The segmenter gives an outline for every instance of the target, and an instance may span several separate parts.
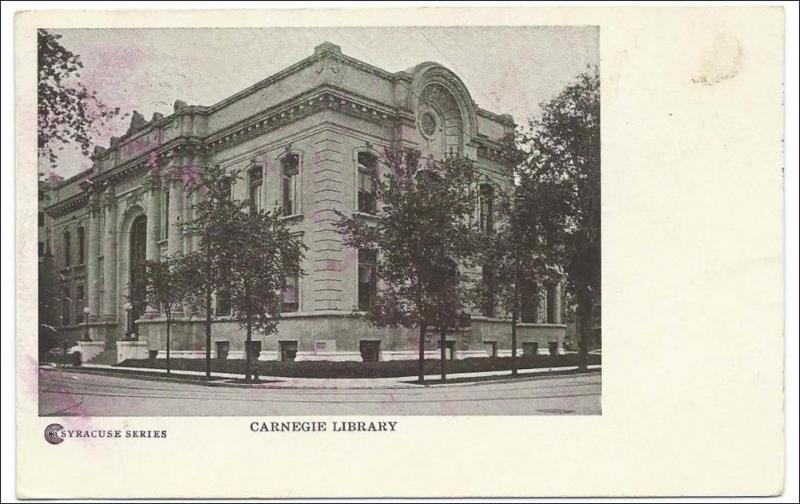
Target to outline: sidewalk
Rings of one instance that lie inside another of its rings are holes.
[[[189,382],[207,386],[214,386],[275,389],[280,388],[293,389],[361,389],[416,388],[420,387],[415,376],[380,378],[303,378],[262,376],[259,383],[246,384],[242,382],[243,376],[239,374],[212,372],[213,381],[193,381]],[[127,377],[187,383],[187,378],[205,378],[205,373],[201,371],[173,370],[168,377],[163,369],[125,367],[97,364],[85,364],[78,368],[69,369],[111,373]],[[448,374],[448,379],[453,382],[439,383],[440,374],[425,375],[425,379],[427,386],[437,387],[448,386],[466,386],[481,382],[480,378],[503,377],[511,379],[510,370],[494,371]],[[576,366],[546,368],[520,369],[518,373],[520,377],[545,376],[551,374],[561,374],[577,370]],[[602,365],[589,365],[588,370],[593,371],[600,370]],[[476,379],[474,382],[464,380]]]

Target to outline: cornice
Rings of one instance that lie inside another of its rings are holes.
[[[322,85],[310,91],[236,123],[206,137],[204,143],[208,150],[212,152],[246,141],[266,132],[273,130],[324,110],[331,110],[383,125],[392,126],[399,120],[405,119],[405,113],[348,90],[328,85]]]
[[[85,192],[81,192],[54,204],[46,208],[45,211],[50,217],[58,217],[84,207],[89,203],[89,193]]]

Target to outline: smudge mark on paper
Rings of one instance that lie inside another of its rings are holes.
[[[744,53],[743,48],[738,38],[730,33],[722,33],[715,36],[706,48],[701,53],[698,70],[691,79],[693,83],[709,86],[715,85],[722,81],[734,78],[740,71],[742,66]]]

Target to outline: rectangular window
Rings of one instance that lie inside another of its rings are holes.
[[[539,298],[538,287],[535,282],[527,281],[523,281],[520,285],[520,318],[522,323],[537,323],[538,300]]]
[[[376,292],[376,252],[373,250],[363,249],[359,249],[358,254],[358,304],[359,310],[365,311],[370,309],[373,298]]]
[[[68,287],[62,287],[62,325],[66,326],[70,324],[70,306],[71,302],[70,295],[70,291]]]
[[[484,301],[482,309],[482,314],[487,317],[495,317],[496,313],[495,292],[496,288],[495,271],[493,267],[489,266],[484,266],[482,270],[482,281],[484,292]]]
[[[169,188],[165,188],[163,192],[163,213],[162,232],[161,236],[162,240],[168,239],[169,233],[170,213],[169,215],[170,207],[170,192]]]
[[[361,340],[359,343],[359,347],[363,363],[364,362],[378,362],[380,359],[380,341],[368,340]]]
[[[297,276],[286,278],[286,285],[282,292],[282,303],[281,312],[296,312],[299,308],[299,282]]]
[[[485,233],[493,230],[494,191],[493,187],[489,185],[482,185],[480,188],[480,230]]]
[[[548,324],[552,324],[556,323],[557,314],[556,311],[556,288],[553,286],[548,286],[546,293],[546,319]]]
[[[374,182],[375,172],[377,164],[377,157],[368,152],[359,152],[357,156],[358,168],[358,212],[373,213],[376,211],[376,200]]]
[[[65,265],[67,267],[71,265],[71,239],[70,234],[67,230],[63,236],[64,253]]]
[[[231,200],[232,196],[232,180],[230,176],[226,176],[222,181],[222,193],[221,198],[225,201]]]
[[[298,349],[297,341],[279,341],[280,355],[280,361],[293,361],[295,360]]]
[[[263,166],[257,165],[250,169],[249,174],[249,203],[252,211],[258,211],[264,208],[263,205]]]
[[[524,357],[534,356],[538,355],[538,342],[522,342],[523,355]]]
[[[298,214],[299,210],[297,204],[297,183],[299,171],[299,156],[296,154],[288,154],[281,159],[282,179],[283,196],[282,207],[284,216],[288,216]]]
[[[45,216],[44,212],[40,212],[42,211],[38,212],[38,227],[43,227],[44,225],[44,216]]]
[[[78,264],[80,265],[84,264],[85,260],[85,230],[82,226],[77,229],[78,247]]]

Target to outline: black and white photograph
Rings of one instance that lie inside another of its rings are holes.
[[[299,29],[38,29],[39,277],[39,402],[41,415],[115,416],[301,414],[523,415],[601,415],[600,101],[597,26]]]
[[[432,501],[436,500],[639,499],[797,501],[797,39],[797,4],[737,5],[665,2],[656,6],[567,2],[198,2],[189,6],[175,2],[2,2],[2,304],[2,500],[269,499]]]

